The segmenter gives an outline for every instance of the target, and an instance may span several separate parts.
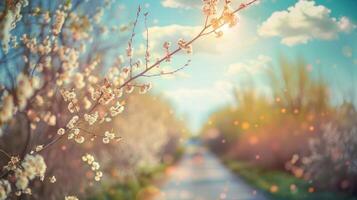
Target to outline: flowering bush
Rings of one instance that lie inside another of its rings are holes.
[[[357,113],[354,107],[350,104],[345,103],[344,105],[340,107],[336,119],[324,125],[323,127],[321,136],[315,138],[310,141],[310,153],[308,157],[303,157],[301,161],[302,167],[305,173],[305,178],[312,180],[322,187],[336,189],[336,188],[356,192],[357,162],[357,120],[356,122]],[[331,174],[335,174],[332,177]]]
[[[149,37],[145,38],[146,45],[145,54],[142,59],[134,57],[134,40],[139,19],[143,18],[148,36],[147,19],[149,13],[143,13],[139,6],[134,23],[124,27],[112,26],[101,21],[111,9],[113,4],[110,0],[90,2],[77,0],[60,3],[51,1],[5,0],[0,3],[0,39],[2,47],[0,56],[1,72],[1,89],[0,124],[3,141],[1,151],[3,158],[1,171],[0,200],[31,194],[31,181],[37,178],[43,181],[48,177],[51,183],[56,182],[57,178],[45,168],[54,168],[50,160],[58,158],[58,152],[50,147],[59,147],[64,152],[70,144],[85,145],[99,141],[104,144],[111,144],[121,141],[122,137],[118,132],[110,129],[93,131],[95,127],[108,123],[123,112],[125,105],[123,99],[137,89],[143,95],[152,87],[145,77],[160,76],[174,73],[182,68],[170,72],[158,73],[153,72],[161,63],[170,61],[175,54],[181,51],[192,53],[194,42],[204,36],[211,34],[222,35],[220,28],[227,23],[233,27],[237,22],[235,13],[258,1],[253,0],[234,9],[230,8],[230,1],[225,1],[222,13],[217,12],[218,0],[203,0],[203,10],[205,21],[201,31],[193,38],[180,39],[174,50],[168,41],[163,44],[164,55],[160,58],[152,58],[149,46]],[[99,181],[103,176],[100,165],[90,153],[81,158],[95,174],[94,179]],[[120,55],[121,39],[116,37],[118,32],[125,31],[128,27],[132,29],[124,56]],[[153,152],[158,152],[163,143],[142,148],[153,148]],[[69,193],[64,199],[78,199]],[[110,40],[101,37],[110,35]],[[128,122],[134,124],[134,120]]]

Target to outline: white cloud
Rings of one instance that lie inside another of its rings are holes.
[[[288,8],[287,10],[275,12],[259,27],[258,31],[259,35],[266,37],[282,37],[281,42],[286,45],[291,46],[306,43],[313,39],[330,40],[337,38],[339,32],[348,33],[357,27],[346,17],[342,17],[337,19],[330,16],[331,10],[321,5],[315,5],[315,1],[300,0],[293,6]]]
[[[202,0],[164,0],[160,3],[165,7],[172,8],[181,8],[185,9],[198,8],[202,6]]]
[[[234,103],[233,89],[234,87],[232,83],[228,81],[224,80],[218,80],[213,83],[199,88],[186,87],[182,87],[177,89],[164,92],[164,95],[175,104],[178,112],[179,113],[184,115],[188,113],[191,114],[186,118],[191,127],[194,131],[198,131],[206,119],[206,116],[215,109],[220,106],[230,103]]]
[[[224,80],[219,80],[210,85],[206,87],[200,88],[181,88],[173,91],[169,91],[164,93],[167,97],[177,103],[181,106],[186,108],[197,109],[197,112],[206,112],[214,106],[221,105],[233,101],[233,90],[234,86],[231,82]]]
[[[227,69],[225,73],[226,76],[234,76],[240,74],[255,74],[261,72],[265,69],[267,69],[272,60],[269,56],[261,55],[259,55],[256,59],[238,63],[231,64]]]

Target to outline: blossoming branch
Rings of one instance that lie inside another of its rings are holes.
[[[51,183],[56,183],[55,175],[46,173],[46,163],[42,154],[55,144],[65,141],[81,144],[99,139],[105,144],[113,143],[122,140],[119,134],[111,130],[106,130],[102,133],[94,133],[90,127],[112,121],[117,116],[124,111],[126,102],[124,97],[132,93],[136,90],[143,95],[152,88],[152,84],[138,79],[144,77],[161,76],[178,72],[189,65],[190,60],[181,67],[169,72],[154,73],[154,69],[159,68],[162,63],[170,62],[173,56],[182,51],[189,54],[193,52],[193,45],[198,39],[211,34],[221,37],[224,33],[221,28],[226,25],[232,27],[238,23],[236,13],[258,1],[256,0],[241,4],[238,8],[233,9],[229,0],[224,0],[222,12],[218,12],[218,0],[203,0],[203,7],[204,23],[200,32],[192,38],[180,39],[173,46],[169,40],[162,44],[164,55],[160,58],[151,58],[149,32],[147,25],[148,12],[142,13],[141,7],[138,8],[124,56],[117,56],[114,63],[109,67],[107,75],[100,75],[100,67],[106,63],[98,54],[93,55],[87,48],[86,44],[93,42],[93,36],[97,30],[100,34],[107,34],[109,28],[100,24],[101,19],[104,14],[104,8],[109,8],[112,2],[107,1],[90,15],[84,15],[75,11],[84,1],[68,1],[51,12],[43,7],[36,7],[26,8],[32,3],[25,0],[12,1],[7,0],[3,3],[3,10],[0,14],[0,39],[2,46],[2,51],[0,61],[2,68],[8,75],[9,79],[2,83],[1,91],[0,124],[3,135],[12,135],[10,125],[13,121],[24,119],[26,129],[22,130],[26,135],[23,146],[18,146],[20,153],[12,155],[5,150],[1,149],[0,154],[7,159],[7,164],[1,168],[0,183],[0,200],[33,193],[29,183],[37,178],[44,182],[46,175]],[[134,54],[134,42],[137,25],[140,21],[140,17],[144,17],[146,35],[145,42],[145,54],[143,59],[135,59]],[[94,180],[99,181],[103,175],[99,164],[91,154],[85,154],[81,159],[95,174]],[[21,58],[18,62],[22,65],[21,69],[15,72],[9,69],[8,62],[12,57]],[[34,23],[38,26],[39,32],[26,31],[29,23]],[[38,140],[33,133],[49,135],[46,139]],[[69,194],[64,199],[78,199]],[[111,27],[112,30],[119,31],[119,27]],[[21,35],[12,33],[21,30]],[[26,21],[23,21],[25,15],[29,15]],[[93,44],[93,49],[98,48]]]

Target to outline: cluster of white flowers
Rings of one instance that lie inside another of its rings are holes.
[[[11,34],[10,32],[16,27],[16,23],[20,21],[22,17],[21,13],[21,9],[27,6],[28,4],[28,0],[21,0],[16,3],[17,4],[11,5],[10,5],[9,9],[6,10],[4,18],[0,21],[0,40],[2,44],[2,49],[6,54],[9,50],[9,43],[11,38]]]
[[[186,51],[188,53],[192,53],[193,50],[192,45],[193,44],[187,44],[187,42],[185,40],[181,39],[179,39],[178,42],[178,46],[182,49]]]
[[[36,53],[38,49],[37,50],[37,46],[38,48],[37,43],[38,45],[36,37],[30,38],[27,34],[23,34],[20,40],[21,40],[24,45],[30,52],[35,54]],[[26,58],[28,57],[24,58],[24,62],[26,63],[28,62],[28,58]]]
[[[20,167],[15,169],[15,173],[16,181],[15,185],[17,189],[16,195],[20,195],[22,193],[31,194],[31,190],[32,189],[28,188],[29,181],[33,180],[34,178],[39,177],[43,181],[47,166],[42,156],[37,154],[38,155],[31,155],[27,154],[21,164],[21,169]]]
[[[22,110],[26,107],[28,99],[32,97],[34,91],[40,87],[40,83],[38,78],[36,77],[30,78],[26,75],[22,73],[17,77],[17,83],[16,94],[17,102],[14,102],[14,97],[6,91],[3,93],[2,100],[2,104],[0,108],[0,125],[7,122],[12,119],[12,117],[14,114],[16,110]]]
[[[49,177],[50,184],[51,183],[55,183],[57,180],[55,176],[53,176]]]
[[[93,101],[97,101],[101,96],[101,92],[100,89],[96,88],[98,89],[95,89],[91,87],[89,90],[90,94],[91,94],[91,98]]]
[[[65,200],[80,200],[75,196],[65,196]]]
[[[84,97],[82,101],[84,109],[86,109],[87,110],[91,108],[92,104],[92,102],[87,98],[89,97]]]
[[[68,129],[74,129],[75,128],[75,124],[78,122],[79,118],[80,117],[76,115],[72,117],[71,120],[70,119],[66,126]]]
[[[116,104],[112,106],[111,105],[110,112],[111,116],[114,117],[123,112],[124,111],[124,107],[120,102],[116,102]]]
[[[38,155],[26,155],[23,162],[21,164],[24,169],[24,171],[27,175],[29,179],[32,179],[36,177],[40,177],[42,180],[46,171],[46,164],[42,156],[37,154]]]
[[[57,119],[55,115],[50,112],[46,112],[43,116],[42,118],[44,122],[45,122],[49,125],[51,126],[55,126],[56,124]]]
[[[238,21],[236,16],[233,12],[233,10],[228,6],[230,5],[225,5],[222,17],[222,20],[226,23],[231,27],[235,26],[236,25]]]
[[[113,89],[108,85],[103,85],[100,89],[101,98],[99,99],[99,103],[103,105],[109,104],[115,97],[115,95]]]
[[[79,51],[73,48],[61,47],[57,47],[59,48],[54,48],[54,50],[58,55],[61,60],[62,63],[63,73],[59,74],[56,80],[57,85],[60,86],[67,82],[70,82],[70,77],[72,70],[78,67],[79,65],[78,60],[80,53]]]
[[[71,129],[68,135],[68,138],[69,140],[74,139],[78,144],[82,144],[85,140],[85,138],[81,135],[80,134],[80,129],[76,128],[72,129]]]
[[[60,91],[63,98],[65,102],[68,102],[68,107],[67,107],[68,109],[71,113],[78,112],[80,108],[78,104],[78,99],[76,98],[76,94],[72,89],[71,91],[67,90],[62,90]]]
[[[220,37],[223,35],[223,31],[218,30],[220,29],[223,25],[228,24],[229,27],[232,27],[237,24],[238,20],[236,15],[235,14],[233,9],[231,9],[230,5],[231,1],[225,1],[223,11],[221,15],[217,15],[217,12],[218,0],[204,0],[203,12],[206,16],[210,18],[209,22],[212,27],[212,32],[216,33],[216,37]],[[242,8],[246,6],[243,2],[240,6]]]
[[[84,78],[83,74],[77,72],[77,73],[74,74],[73,78],[73,82],[76,88],[78,89],[82,89],[85,85]]]
[[[0,34],[0,38],[2,42],[2,48],[5,53],[8,53],[9,49],[9,44],[11,35],[10,32],[12,29],[13,14],[12,12],[8,12],[5,16],[3,20],[1,21],[0,26],[0,30],[1,30]]]
[[[127,86],[126,84],[125,91],[125,92],[129,94],[133,92],[135,88],[135,86],[130,84],[128,84]]]
[[[52,43],[48,35],[43,41],[44,42],[40,43],[37,47],[37,50],[38,54],[42,56],[48,54],[52,51]],[[51,57],[46,57],[49,59],[51,59]]]
[[[14,170],[16,169],[18,164],[20,160],[20,158],[16,156],[12,156],[7,164],[4,168],[4,169],[9,170]]]
[[[12,95],[7,92],[4,92],[3,98],[2,101],[2,105],[0,109],[0,125],[12,119],[13,114],[14,110],[14,100]]]
[[[103,143],[107,144],[112,140],[116,138],[115,133],[107,131],[105,131],[103,139]]]
[[[204,14],[208,16],[213,15],[215,15],[217,12],[217,8],[218,0],[203,0],[203,2],[204,4],[202,9]]]
[[[74,26],[69,26],[71,27],[72,37],[75,41],[78,41],[87,39],[90,37],[89,34],[88,30],[92,28],[91,24],[87,23],[86,18],[84,18],[80,17],[77,13],[73,12],[70,12],[69,15],[69,21],[71,21]],[[85,52],[86,46],[83,42],[80,47],[80,51],[83,52]]]
[[[97,111],[92,114],[84,114],[84,118],[86,122],[87,121],[89,125],[92,125],[97,121],[98,117],[98,113]]]
[[[228,5],[226,5],[223,12],[222,16],[217,18],[212,18],[211,21],[212,28],[215,30],[219,29],[222,25],[227,24],[231,27],[235,26],[237,24],[238,20],[236,16],[233,12]],[[220,33],[221,35],[221,32],[217,32]]]
[[[120,76],[121,78],[125,79],[129,77],[130,71],[129,67],[123,67],[121,71]]]
[[[36,77],[30,78],[26,75],[22,73],[17,77],[17,85],[16,92],[18,103],[19,110],[23,110],[27,104],[27,100],[33,95],[34,91],[40,87],[39,79]]]
[[[0,180],[0,200],[5,200],[11,191],[11,187],[10,183],[6,180]]]
[[[60,128],[57,130],[57,134],[60,135],[64,135],[65,133],[65,129],[64,128]]]
[[[42,145],[38,145],[35,147],[35,151],[38,152],[42,150],[44,146]]]
[[[54,35],[57,35],[61,32],[62,28],[63,25],[66,17],[66,15],[65,11],[59,10],[57,10],[56,13],[55,17],[55,21],[52,28],[52,31]]]
[[[95,161],[94,156],[90,154],[85,154],[87,155],[82,156],[82,161],[86,163],[90,166],[92,171],[95,172],[95,176],[94,178],[96,181],[100,181],[101,177],[102,179],[103,173],[99,170],[100,166],[99,163]]]
[[[75,139],[73,140],[79,144],[82,144],[85,140],[85,138],[81,135],[80,134],[80,129],[76,128],[72,129],[69,132],[68,136],[68,140],[70,140]]]

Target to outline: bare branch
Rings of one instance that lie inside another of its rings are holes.
[[[145,61],[145,67],[147,70],[148,66],[150,54],[149,51],[149,32],[147,24],[147,17],[148,13],[147,11],[144,15],[145,19],[144,20],[146,32],[146,46]]]
[[[134,22],[132,31],[130,39],[128,43],[127,55],[130,59],[130,77],[132,77],[132,72],[133,70],[132,71],[133,66],[132,61],[133,51],[132,53],[133,40],[135,36],[135,29],[137,25],[138,19],[140,15],[141,9],[140,5],[137,10],[136,17]]]
[[[149,77],[152,76],[147,74],[150,70],[151,70],[158,66],[163,62],[166,61],[167,57],[170,57],[176,54],[182,50],[182,48],[178,47],[173,51],[159,59],[154,63],[141,72],[135,75],[132,75],[132,69],[130,69],[130,75],[129,79],[124,82],[123,84],[118,87],[118,89],[121,89],[128,85],[132,82],[141,77]],[[186,46],[190,45],[202,37],[210,34],[214,32],[210,31],[208,34],[204,32],[213,25],[207,23],[208,19],[206,16],[206,18],[205,25],[199,33],[194,37],[186,43]],[[131,51],[133,39],[135,35],[135,28],[137,24],[138,18],[140,14],[141,10],[140,6],[139,6],[134,24],[134,25],[131,37],[128,43],[128,47]],[[64,137],[66,135],[62,135],[57,137],[53,140],[47,144],[45,145],[43,149],[38,152],[40,152],[44,151]],[[248,3],[244,4],[243,3],[240,7],[233,11],[234,14],[254,3],[258,1],[259,0],[253,0]],[[102,97],[103,93],[101,91],[101,93],[95,104],[92,107],[89,112],[90,113],[91,113],[98,107],[99,103],[99,101]],[[179,71],[185,67],[186,67],[186,65],[173,71],[171,72],[174,73],[178,71]],[[132,68],[132,56],[130,56],[130,68]],[[67,127],[66,130],[68,130]]]
[[[143,77],[152,77],[161,76],[168,75],[172,75],[186,68],[189,64],[191,60],[188,60],[186,64],[183,66],[172,71],[167,72],[163,72],[155,74],[143,75]]]

